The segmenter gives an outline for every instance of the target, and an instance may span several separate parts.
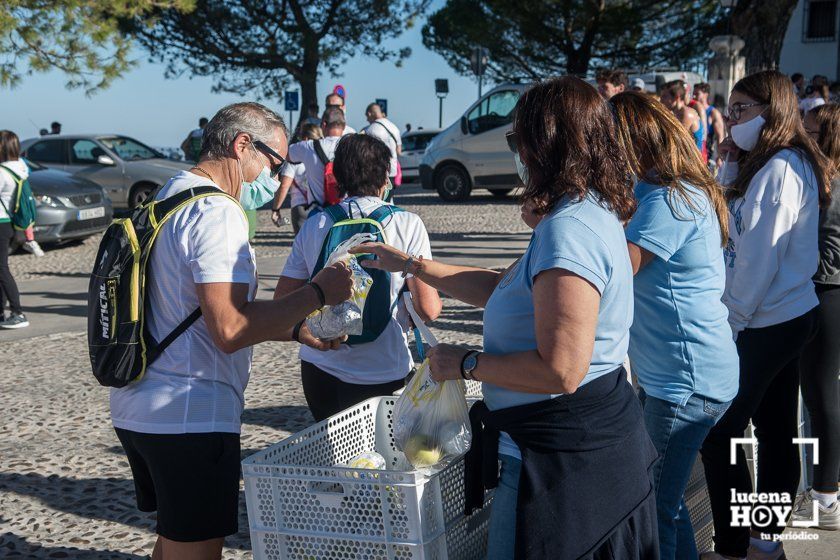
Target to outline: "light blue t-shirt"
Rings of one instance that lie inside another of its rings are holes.
[[[629,354],[632,369],[646,393],[657,398],[682,405],[694,394],[720,401],[727,401],[735,397],[738,389],[739,361],[728,320],[728,311],[721,299],[725,285],[725,271],[718,218],[707,196],[699,189],[685,184],[691,200],[691,206],[677,193],[657,185],[641,182],[635,188],[638,207],[625,232],[627,240],[652,253],[656,256],[637,273],[634,281],[635,317],[631,330]]]
[[[509,354],[537,349],[533,297],[533,281],[539,273],[552,269],[565,269],[591,282],[601,294],[601,298],[592,359],[582,385],[616,369],[622,364],[627,353],[630,326],[633,320],[633,300],[632,271],[622,227],[616,216],[591,197],[578,201],[565,199],[535,227],[528,249],[511,271],[503,278],[489,299],[484,312],[484,351],[489,354]],[[483,382],[484,399],[489,409],[493,410],[545,400],[557,395],[516,392]],[[507,434],[502,433],[499,447],[499,453],[520,457],[519,450]],[[527,375],[527,372],[510,371],[510,375]]]

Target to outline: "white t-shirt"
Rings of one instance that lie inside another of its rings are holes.
[[[314,141],[308,140],[292,144],[289,148],[288,159],[297,164],[287,163],[283,166],[282,176],[294,178],[295,186],[291,191],[291,206],[307,205],[314,201],[322,205],[324,198],[324,167],[315,150]],[[326,155],[331,160],[334,156],[335,150],[342,137],[329,136],[319,140]]]
[[[729,201],[729,239],[724,250],[726,277],[726,285],[722,300],[729,310],[729,322],[735,337],[744,329],[767,327],[797,318],[818,305],[812,278],[817,270],[819,259],[818,239],[819,203],[818,184],[811,165],[801,153],[790,148],[778,152],[752,177],[744,197]],[[738,162],[728,162],[719,179],[724,185],[731,184],[738,172]]]
[[[391,152],[391,159],[389,176],[394,177],[397,173],[397,163],[398,159],[397,148],[401,146],[401,134],[399,128],[386,118],[379,118],[363,130],[365,134],[376,138],[384,142],[388,147]]]
[[[8,208],[11,210],[13,196],[17,187],[17,183],[11,174],[7,170],[0,169],[0,200],[2,200],[2,205],[0,205],[0,222],[6,222],[10,221],[10,217],[5,209]],[[22,179],[28,178],[29,174],[29,169],[23,160],[20,159],[16,160],[11,160],[0,163],[3,166],[9,169]]]
[[[805,98],[800,101],[799,106],[800,110],[804,113],[806,113],[813,109],[817,107],[825,104],[825,100],[821,97],[817,97],[813,98],[809,97],[810,98]]]
[[[156,361],[147,368],[144,378],[125,387],[111,389],[111,415],[115,427],[139,432],[168,434],[218,432],[240,433],[240,417],[244,407],[244,391],[250,376],[252,351],[249,347],[227,355],[214,344],[203,316],[173,342]],[[255,257],[248,241],[248,222],[241,208],[227,197],[211,196],[192,203],[175,213],[164,226],[152,250],[147,271],[147,325],[154,340],[161,340],[199,306],[195,284],[223,282],[249,284],[249,300],[253,300],[257,284]],[[213,184],[207,179],[182,170],[163,187],[156,198],[160,200],[192,187]]]
[[[355,129],[348,125],[345,125],[345,128],[341,136],[345,136],[350,134],[354,134],[358,131]]]
[[[380,384],[404,378],[413,366],[406,330],[408,319],[404,305],[400,304],[395,307],[391,322],[376,341],[366,344],[353,346],[343,345],[337,350],[322,352],[302,345],[300,351],[300,359],[311,363],[345,382],[359,384]],[[326,213],[321,212],[310,217],[295,238],[291,253],[282,272],[282,276],[301,280],[310,278],[319,257],[326,236],[333,222]],[[384,233],[389,244],[409,254],[431,259],[430,241],[425,226],[418,215],[407,212],[399,212],[384,221]],[[350,214],[351,204],[353,216],[358,216],[359,212],[366,216],[385,203],[377,197],[354,197],[341,202],[342,207]],[[391,274],[391,302],[395,301],[406,282],[401,274]]]

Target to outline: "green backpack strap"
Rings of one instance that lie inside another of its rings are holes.
[[[153,201],[153,205],[150,210],[150,214],[154,225],[164,221],[168,215],[182,205],[196,198],[207,196],[216,195],[226,196],[232,200],[236,200],[235,199],[217,187],[207,185],[188,189],[160,201]]]

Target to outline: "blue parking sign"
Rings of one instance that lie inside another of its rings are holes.
[[[379,98],[375,100],[376,104],[378,104],[382,110],[383,113],[387,115],[388,111],[388,104],[387,99],[383,99]]]
[[[299,95],[297,91],[285,91],[285,111],[299,111]]]

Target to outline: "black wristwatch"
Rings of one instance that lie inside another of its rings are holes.
[[[464,380],[476,380],[472,372],[478,367],[478,358],[481,352],[477,351],[469,351],[464,357],[461,364],[461,375]]]

